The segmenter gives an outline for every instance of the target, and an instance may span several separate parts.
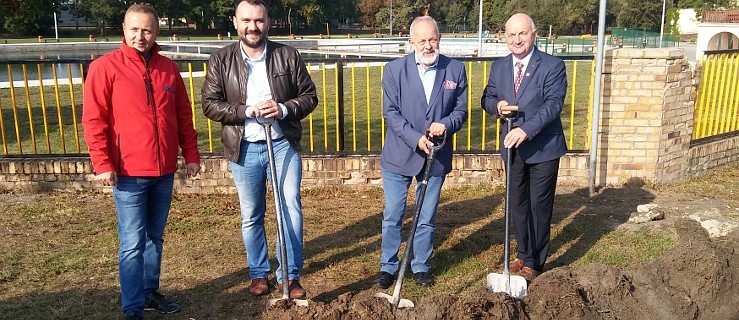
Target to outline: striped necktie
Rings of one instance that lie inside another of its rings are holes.
[[[519,60],[516,64],[517,70],[516,76],[514,82],[514,90],[516,95],[518,95],[518,90],[522,81],[523,73],[522,74],[523,65]]]

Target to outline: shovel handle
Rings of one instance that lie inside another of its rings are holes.
[[[271,125],[275,122],[275,118],[269,118],[261,117],[261,116],[256,118],[256,122],[264,126],[265,125]]]
[[[281,191],[278,184],[277,175],[273,145],[271,134],[271,126],[274,121],[275,120],[262,122],[258,119],[257,121],[264,127],[270,171],[270,181],[272,186],[275,206],[278,236],[277,242],[280,244],[279,249],[279,253],[281,262],[282,276],[282,299],[289,299],[289,285],[287,266],[288,265],[287,258],[286,240],[283,210],[281,204]]]
[[[427,139],[434,144],[432,145],[434,146],[430,146],[429,149],[430,150],[438,151],[439,150],[445,145],[447,136],[447,134],[445,131],[440,137],[438,136],[431,136],[430,134],[430,130],[427,129],[425,134]]]
[[[501,113],[503,111],[517,112],[519,111],[519,107],[516,105],[507,105],[505,106],[501,106],[500,109]]]

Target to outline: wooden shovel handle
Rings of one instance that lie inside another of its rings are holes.
[[[514,105],[508,105],[504,106],[501,106],[500,109],[501,112],[506,111],[514,112],[518,112],[519,108],[518,106]]]

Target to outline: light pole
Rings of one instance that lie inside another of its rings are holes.
[[[589,176],[589,197],[595,196],[597,165],[598,167],[597,157],[599,134],[600,106],[602,79],[602,72],[604,52],[605,32],[606,14],[607,0],[600,0],[599,10],[598,31],[598,35],[597,46],[595,50],[596,57],[594,85],[593,106],[591,128],[590,152],[589,163],[590,167]]]
[[[56,12],[55,10],[53,14],[54,20],[55,38],[58,42],[59,38],[58,36],[58,32],[57,17]]]
[[[291,7],[288,12],[288,17],[289,33],[291,37],[293,33],[292,34],[292,29],[291,16],[290,18],[292,9]]]
[[[483,20],[482,14],[483,16],[483,0],[479,0],[479,13],[478,42],[478,51],[477,55],[479,58],[482,54],[482,36],[483,28],[482,24]]]
[[[659,46],[657,47],[661,48],[662,46],[663,34],[664,30],[665,18],[666,0],[663,0],[662,14],[661,18],[660,31],[659,42]]]
[[[57,41],[57,42],[59,41],[58,32],[57,17],[56,10],[56,6],[54,3],[54,9],[53,16],[54,22],[55,38]]]
[[[392,6],[393,6],[392,3],[393,3],[392,0],[390,0],[390,22],[389,31],[391,38],[393,34],[393,26],[392,11],[393,13]]]

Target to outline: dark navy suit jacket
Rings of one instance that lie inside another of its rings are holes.
[[[526,163],[533,164],[556,159],[564,155],[566,151],[566,145],[560,115],[563,107],[567,86],[567,80],[565,64],[562,60],[540,51],[535,47],[533,51],[518,91],[518,95],[514,94],[513,58],[511,54],[493,62],[488,81],[481,100],[482,107],[493,116],[498,117],[497,104],[501,99],[507,101],[509,105],[516,105],[520,108],[518,116],[512,123],[513,128],[519,127],[528,135],[528,139],[519,146],[518,153]],[[502,120],[501,142],[508,132],[506,123]],[[507,157],[507,150],[503,147],[500,152],[504,159]]]
[[[437,153],[436,160],[431,169],[431,176],[443,176],[452,170],[452,134],[460,130],[466,120],[468,104],[467,93],[467,80],[464,64],[443,55],[439,55],[435,80],[429,102],[427,103],[415,58],[415,52],[386,64],[383,75],[382,86],[384,91],[383,100],[383,114],[388,127],[381,158],[381,167],[393,173],[409,176],[416,176],[421,172],[427,155],[418,148],[418,141],[433,122],[443,123],[447,129],[447,144]]]

